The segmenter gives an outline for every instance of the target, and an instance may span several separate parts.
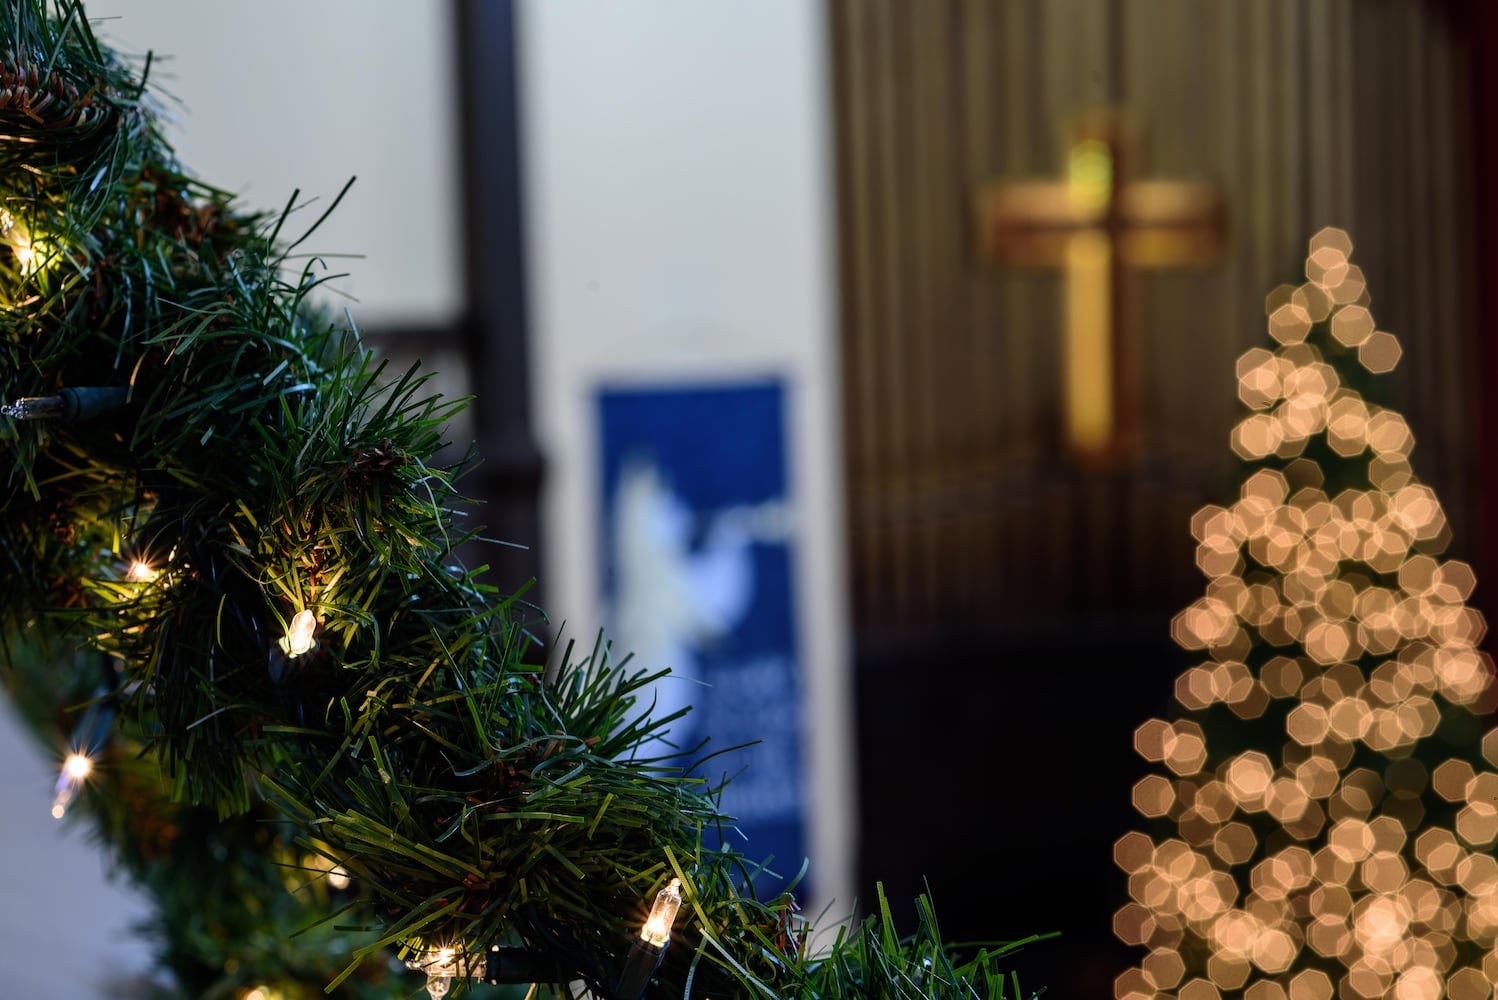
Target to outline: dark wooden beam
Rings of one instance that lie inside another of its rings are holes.
[[[525,548],[490,548],[484,557],[493,568],[492,581],[511,592],[538,577],[539,493],[544,464],[533,434],[530,413],[530,363],[517,77],[516,4],[511,0],[457,0],[455,31],[461,174],[465,311],[460,334],[469,355],[476,402],[474,417],[483,461],[468,484],[486,505],[480,513],[488,535]]]
[[[1498,7],[1487,0],[1461,0],[1451,9],[1457,18],[1458,37],[1466,38],[1471,95],[1469,124],[1471,139],[1470,159],[1475,221],[1474,265],[1470,275],[1484,300],[1498,285],[1498,246],[1492,234],[1498,233],[1498,194],[1492,183],[1492,166],[1498,156],[1498,64],[1492,57],[1498,50]],[[1479,473],[1477,511],[1487,510],[1498,493],[1498,393],[1490,389],[1498,383],[1498,312],[1489,305],[1476,311],[1474,336],[1479,347],[1482,384],[1491,388],[1479,396]],[[1478,533],[1474,548],[1481,585],[1472,600],[1491,624],[1498,620],[1498,528],[1491,517],[1478,517],[1472,527]],[[1495,650],[1495,635],[1491,630],[1483,646],[1489,651]]]

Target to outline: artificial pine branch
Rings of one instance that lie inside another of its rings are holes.
[[[456,466],[434,465],[445,423],[462,403],[431,395],[417,370],[394,374],[308,300],[325,275],[316,259],[293,271],[282,234],[298,213],[244,214],[228,194],[189,178],[160,134],[144,81],[96,41],[77,0],[8,0],[3,14],[12,48],[0,57],[0,210],[10,257],[0,269],[0,344],[4,365],[0,443],[11,463],[0,502],[0,621],[12,647],[4,677],[12,689],[53,691],[47,716],[103,684],[119,723],[88,805],[127,869],[169,901],[185,877],[215,885],[225,904],[207,936],[240,949],[231,964],[257,963],[241,980],[202,961],[204,920],[165,904],[162,933],[185,987],[205,996],[276,966],[304,975],[308,965],[275,957],[262,932],[288,921],[279,888],[294,873],[347,872],[361,894],[346,904],[322,889],[299,893],[306,924],[356,927],[364,940],[329,988],[378,989],[383,949],[449,946],[476,959],[494,944],[541,956],[529,967],[565,970],[554,989],[576,982],[610,996],[650,898],[671,877],[688,887],[676,939],[653,981],[663,997],[1003,996],[998,950],[959,961],[946,953],[927,907],[914,938],[898,940],[886,915],[842,933],[827,954],[808,954],[809,929],[789,895],[761,902],[747,889],[758,866],[730,850],[703,847],[703,833],[732,826],[711,787],[650,749],[672,720],[652,718],[637,697],[655,675],[620,663],[605,644],[539,672],[527,659],[536,612],[459,566],[455,549],[466,540]],[[70,422],[22,399],[63,399],[80,386],[116,391],[119,410]],[[35,645],[86,650],[87,680],[40,682],[64,657],[29,654]]]

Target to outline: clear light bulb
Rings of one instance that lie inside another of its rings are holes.
[[[292,619],[286,634],[279,642],[281,650],[288,656],[301,656],[310,650],[314,644],[314,636],[317,626],[316,615],[309,609],[300,610]]]
[[[442,1000],[451,989],[453,978],[464,973],[455,957],[455,952],[452,947],[430,948],[418,958],[406,960],[407,969],[424,972],[427,977],[425,987],[432,1000]]]
[[[74,751],[65,758],[56,783],[54,800],[51,811],[53,817],[59,819],[63,818],[69,805],[92,771],[93,765],[92,759],[86,755]]]
[[[682,901],[679,878],[672,878],[668,885],[658,893],[648,917],[640,933],[641,939],[657,948],[663,947],[668,941],[675,918]]]

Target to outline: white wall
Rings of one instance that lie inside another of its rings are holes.
[[[166,104],[179,120],[167,134],[184,165],[204,181],[237,193],[246,208],[279,210],[295,190],[318,201],[298,214],[286,231],[297,233],[312,223],[352,176],[358,179],[338,210],[301,249],[363,258],[329,260],[331,272],[350,272],[336,287],[357,299],[351,310],[361,325],[419,322],[430,326],[451,319],[461,307],[456,145],[451,3],[392,0],[258,0],[252,3],[206,3],[189,0],[89,0],[86,8],[100,37],[123,54],[155,53],[150,80],[177,99]]]
[[[152,963],[147,948],[129,928],[150,916],[150,905],[142,896],[105,879],[105,860],[84,826],[56,821],[50,813],[63,747],[50,754],[25,731],[9,705],[0,703],[0,940],[6,941],[6,958],[0,961],[0,998],[67,996],[85,1000],[135,994],[128,986],[147,977]]]
[[[833,288],[830,111],[822,7],[804,0],[634,0],[592,4],[554,0],[527,0],[520,8],[522,114],[537,425],[547,463],[544,578],[549,612],[584,639],[600,621],[597,450],[593,393],[602,384],[784,375],[788,382],[792,505],[797,510],[795,590],[800,602],[801,656],[810,683],[813,822],[810,851],[817,885],[844,911],[852,904],[852,779],[840,504]]]
[[[457,181],[449,3],[390,0],[263,0],[237,4],[174,0],[89,0],[88,11],[104,41],[127,53],[152,49],[170,57],[154,66],[152,77],[181,99],[178,124],[168,132],[184,164],[205,181],[241,193],[244,207],[279,209],[295,188],[322,200],[301,214],[309,224],[352,175],[360,178],[333,218],[307,244],[319,252],[363,253],[366,259],[329,262],[352,275],[337,285],[360,300],[351,307],[362,326],[449,321],[462,306],[455,188]],[[139,974],[149,963],[145,947],[129,928],[149,912],[145,900],[103,877],[102,856],[82,832],[54,821],[49,812],[57,761],[20,730],[8,706],[0,706],[0,934],[8,957],[0,963],[0,997],[63,996],[85,1000],[121,995],[107,981]]]

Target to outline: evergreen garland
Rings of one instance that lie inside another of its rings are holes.
[[[652,718],[635,696],[658,675],[613,660],[605,644],[541,670],[530,662],[537,611],[459,566],[455,549],[475,537],[454,484],[464,465],[434,465],[445,423],[463,403],[431,395],[417,369],[394,373],[362,347],[352,323],[324,317],[307,299],[325,278],[319,260],[293,256],[317,225],[290,239],[294,210],[255,215],[186,173],[161,135],[145,79],[98,43],[77,0],[6,0],[0,72],[0,241],[0,444],[9,460],[0,506],[0,631],[6,644],[3,680],[43,732],[74,730],[81,706],[108,723],[82,801],[126,869],[160,899],[163,954],[189,996],[234,996],[254,982],[277,982],[288,997],[311,982],[349,996],[410,995],[410,982],[385,980],[391,946],[420,963],[449,946],[459,970],[474,970],[494,946],[546,986],[614,996],[650,899],[673,877],[686,897],[654,989],[666,997],[1004,996],[1003,945],[952,957],[923,902],[915,935],[899,940],[884,909],[817,952],[789,894],[761,902],[748,887],[758,866],[703,837],[733,823],[685,760],[651,755],[674,717]],[[304,643],[287,638],[294,624],[312,626]]]

